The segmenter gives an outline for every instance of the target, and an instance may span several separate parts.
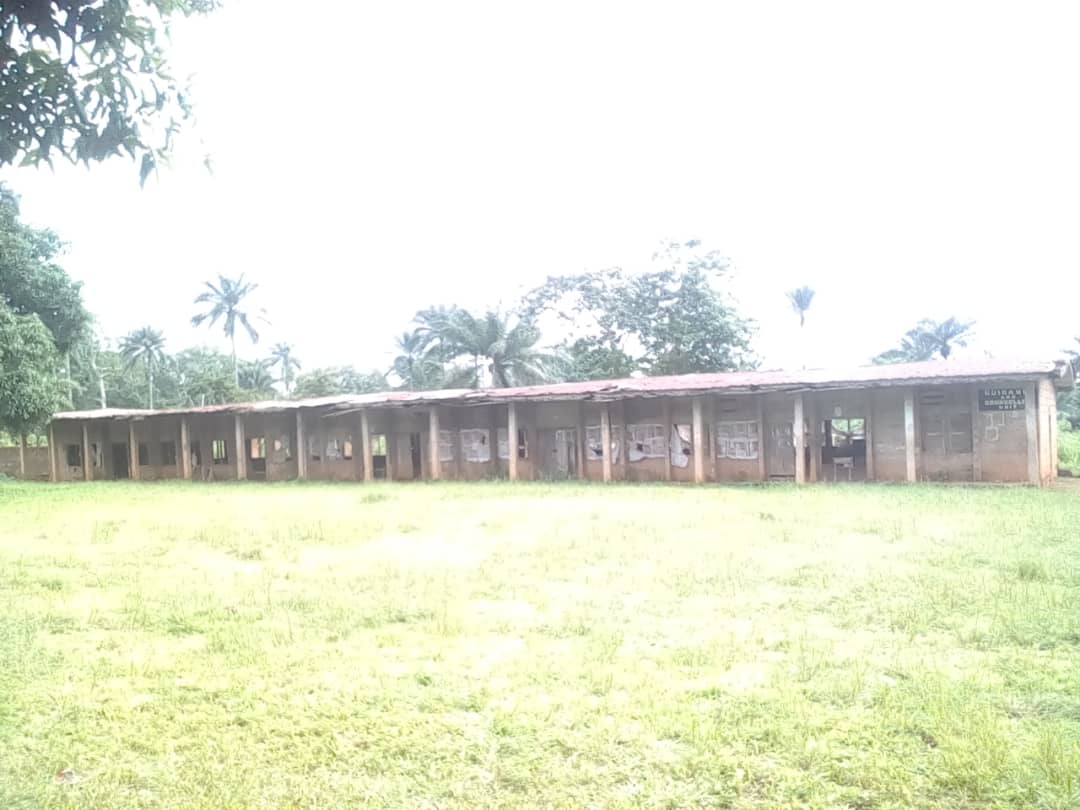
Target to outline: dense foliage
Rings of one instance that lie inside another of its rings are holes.
[[[963,322],[951,317],[944,321],[922,320],[902,338],[900,346],[881,353],[872,360],[877,364],[884,364],[929,361],[935,359],[948,360],[954,346],[965,347],[972,334],[973,322]]]
[[[3,0],[0,4],[0,167],[17,162],[27,165],[51,164],[55,156],[86,164],[125,154],[138,162],[143,181],[169,153],[176,133],[192,113],[186,87],[172,75],[165,50],[170,22],[174,17],[206,12],[215,6],[217,0]]]

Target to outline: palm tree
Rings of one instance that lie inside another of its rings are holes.
[[[257,288],[257,284],[245,282],[243,273],[236,279],[227,278],[219,273],[217,285],[211,282],[203,282],[207,288],[194,299],[195,304],[211,304],[210,309],[194,316],[191,320],[192,325],[197,327],[207,320],[212,327],[219,319],[224,318],[224,332],[231,342],[234,376],[234,383],[239,386],[239,370],[236,351],[235,330],[237,321],[243,326],[253,343],[257,343],[259,338],[257,330],[251,325],[248,313],[240,309],[241,302]]]
[[[391,370],[401,381],[401,386],[408,390],[428,390],[442,387],[446,378],[442,362],[434,345],[434,337],[422,327],[406,332],[398,336],[395,341],[399,354],[394,360]]]
[[[886,351],[874,358],[873,363],[880,364],[928,361],[938,357],[947,360],[951,355],[953,346],[967,347],[967,341],[972,335],[971,329],[975,322],[963,322],[951,317],[945,321],[937,322],[924,318],[913,328],[906,333],[899,348]]]
[[[269,368],[280,366],[280,380],[284,385],[286,396],[290,394],[295,372],[301,369],[301,363],[293,354],[293,347],[287,343],[278,343],[271,350],[271,355],[267,362]]]
[[[265,361],[244,361],[240,364],[239,375],[240,388],[248,395],[254,395],[260,398],[274,398],[277,393],[274,388],[275,379],[269,370],[268,365]]]
[[[972,336],[972,328],[975,322],[960,322],[955,317],[951,317],[941,322],[926,321],[920,322],[920,328],[927,334],[937,347],[937,351],[943,359],[949,359],[952,349],[952,345],[967,347],[967,339]]]
[[[128,369],[140,362],[145,364],[148,380],[148,407],[153,410],[154,404],[154,370],[164,362],[164,339],[161,332],[150,327],[146,326],[131,332],[122,339],[119,349]]]
[[[787,297],[794,311],[799,316],[800,327],[805,327],[805,317],[806,313],[810,307],[815,294],[814,290],[807,286],[802,286],[787,293]]]
[[[539,330],[528,319],[513,321],[495,311],[489,311],[478,317],[460,308],[426,310],[418,314],[419,331],[441,362],[451,362],[460,358],[468,358],[472,365],[471,373],[463,376],[471,387],[480,387],[486,384],[502,387],[551,381],[562,377],[567,364],[565,358],[557,352],[544,351],[535,347],[541,337]],[[458,368],[451,376],[458,380],[462,379],[462,369]]]

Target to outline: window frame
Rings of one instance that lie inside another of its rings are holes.
[[[626,425],[627,445],[641,455],[639,460],[654,459],[663,459],[668,453],[669,440],[665,426],[661,423],[634,423]],[[636,459],[630,458],[631,463]]]
[[[462,460],[467,463],[489,463],[491,459],[491,451],[489,439],[489,430],[481,428],[465,428],[458,431]]]
[[[178,456],[177,450],[177,446],[175,441],[164,440],[160,442],[160,450],[162,462],[162,466],[172,466],[176,464]]]
[[[218,439],[213,439],[211,443],[211,463],[215,466],[224,466],[229,464],[229,448],[227,439],[220,438]],[[221,453],[218,452],[220,446]]]
[[[752,461],[760,458],[761,448],[761,439],[758,429],[758,423],[756,419],[738,419],[736,420],[723,420],[716,422],[713,429],[715,434],[714,451],[717,458],[739,461]]]

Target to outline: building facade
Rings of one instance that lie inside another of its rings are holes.
[[[567,383],[519,388],[385,393],[155,411],[110,409],[56,414],[50,426],[49,474],[52,481],[139,479],[372,481],[377,480],[551,480],[729,482],[910,481],[1051,483],[1057,476],[1057,391],[1072,387],[1072,371],[1067,363],[986,360],[877,366],[840,371],[746,372]]]

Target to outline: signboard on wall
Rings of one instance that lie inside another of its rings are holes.
[[[1013,411],[1022,411],[1026,408],[1025,391],[1023,387],[1001,387],[997,388],[987,388],[979,390],[979,411],[984,412]]]

